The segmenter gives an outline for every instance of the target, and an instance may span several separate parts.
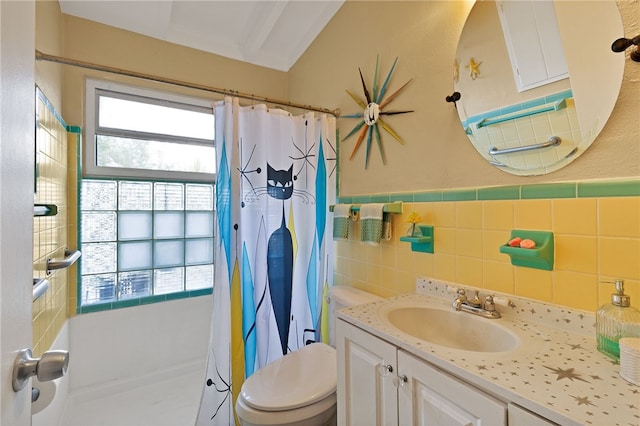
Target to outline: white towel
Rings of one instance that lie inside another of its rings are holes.
[[[360,239],[364,242],[375,245],[379,244],[383,233],[383,214],[384,204],[380,203],[370,203],[361,205],[360,210]]]
[[[339,240],[348,239],[349,226],[349,222],[351,213],[351,209],[352,205],[348,204],[339,204],[334,206],[333,232],[333,236],[334,240]]]

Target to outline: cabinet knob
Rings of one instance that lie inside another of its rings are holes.
[[[393,366],[389,364],[385,365],[379,365],[378,370],[379,368],[379,374],[384,377],[388,375],[394,371]]]
[[[408,383],[408,377],[405,375],[401,375],[396,377],[395,377],[393,381],[394,385],[395,386],[399,388],[403,387],[404,385]]]

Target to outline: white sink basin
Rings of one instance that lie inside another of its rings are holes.
[[[461,350],[480,352],[504,352],[517,349],[520,345],[520,340],[517,335],[499,324],[500,319],[491,319],[483,318],[464,312],[458,312],[434,307],[391,305],[382,305],[378,313],[384,321],[394,328],[413,337],[433,344]]]

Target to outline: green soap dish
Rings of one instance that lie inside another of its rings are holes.
[[[400,237],[400,241],[406,242],[410,242],[412,251],[428,253],[434,253],[434,244],[433,239],[434,231],[434,227],[430,225],[418,225],[421,231],[422,236],[418,237],[412,237],[406,236]]]
[[[517,247],[512,247],[507,244],[500,246],[500,252],[510,256],[512,265],[552,271],[554,264],[554,240],[553,233],[548,231],[518,230],[511,230],[511,239],[517,237],[524,239],[531,239],[536,243],[536,247],[532,249],[528,249]]]

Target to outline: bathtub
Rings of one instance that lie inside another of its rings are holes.
[[[70,360],[67,375],[51,383],[38,383],[35,379],[31,385],[40,388],[41,396],[32,406],[32,426],[110,425],[115,426],[169,425],[174,426],[194,424],[203,384],[211,318],[212,299],[209,295],[134,307],[79,315],[67,320],[51,349],[69,350]]]

